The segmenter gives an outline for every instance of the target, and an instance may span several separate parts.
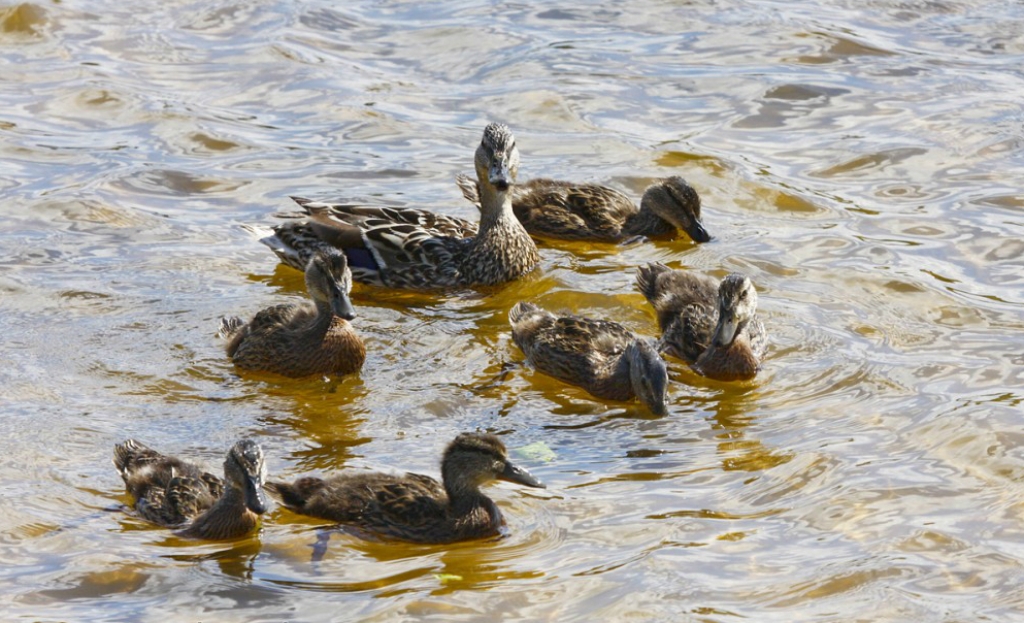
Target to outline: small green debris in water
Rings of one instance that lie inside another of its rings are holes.
[[[544,441],[539,441],[516,449],[513,452],[518,456],[526,459],[538,461],[549,462],[555,460],[556,454]]]

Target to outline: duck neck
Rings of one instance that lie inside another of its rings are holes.
[[[481,500],[486,499],[480,490],[477,484],[460,473],[453,473],[449,469],[442,474],[444,487],[448,496],[449,504],[455,514],[460,515],[470,512],[481,505]]]
[[[444,485],[449,501],[449,512],[457,532],[469,535],[479,536],[497,532],[503,524],[503,518],[496,504],[489,498],[481,492],[478,485],[467,478],[457,475],[445,474]]]
[[[181,533],[185,536],[206,539],[221,539],[236,538],[244,535],[255,527],[257,520],[257,515],[249,510],[246,506],[243,492],[236,487],[227,484],[221,497],[205,512],[192,521],[192,525]]]
[[[326,332],[329,327],[335,322],[336,317],[329,302],[313,299],[317,312],[310,325],[310,331],[318,333]]]
[[[481,208],[480,231],[484,232],[496,228],[523,228],[513,212],[512,203],[512,189],[501,191],[489,183],[478,184],[480,192],[480,204]]]
[[[671,233],[673,226],[659,216],[647,205],[643,201],[638,211],[628,217],[623,228],[623,234],[627,236],[656,236]]]
[[[640,397],[642,394],[640,387],[642,381],[643,371],[638,360],[637,352],[640,348],[639,343],[635,340],[626,347],[623,358],[627,363],[630,385],[635,396]]]
[[[481,197],[481,216],[479,230],[466,254],[461,268],[463,280],[474,285],[492,285],[520,277],[534,268],[540,259],[536,246],[513,212],[511,198],[511,190],[500,191],[489,183],[480,183]]]

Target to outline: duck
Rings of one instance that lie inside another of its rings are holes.
[[[518,173],[519,155],[514,136],[506,124],[490,123],[484,130],[481,142],[475,153],[475,167],[479,179],[481,216],[478,224],[413,208],[358,206],[320,202],[300,197],[291,197],[305,212],[307,220],[282,224],[270,231],[249,228],[289,266],[301,266],[314,249],[325,245],[339,248],[346,254],[355,280],[370,285],[399,289],[427,290],[468,288],[502,284],[524,276],[536,267],[540,260],[536,245],[513,213],[510,193]]]
[[[318,248],[309,260],[305,269],[305,281],[312,303],[280,304],[261,310],[248,323],[236,316],[221,319],[220,335],[227,338],[226,352],[237,367],[249,370],[272,372],[286,377],[297,378],[313,375],[346,375],[360,370],[366,358],[365,345],[350,323],[356,316],[349,296],[352,286],[352,277],[345,254],[331,247]]]
[[[134,439],[129,439],[114,446],[113,461],[124,482],[127,492],[133,497],[135,510],[140,517],[158,525],[177,529],[177,534],[184,537],[211,540],[238,539],[256,530],[261,515],[267,511],[267,504],[263,491],[266,475],[263,451],[257,443],[249,439],[241,439],[233,445],[224,460],[224,479],[205,471],[197,465],[156,451]]]
[[[758,298],[755,287],[748,277],[737,273],[728,275],[720,282],[710,277],[682,270],[673,270],[658,261],[638,268],[636,278],[638,288],[654,308],[663,334],[660,347],[662,351],[691,363],[695,371],[706,377],[723,381],[748,380],[756,377],[768,345],[768,334],[756,313]]]
[[[291,483],[271,481],[265,485],[270,496],[292,512],[344,525],[360,536],[427,544],[441,544],[498,536],[504,524],[504,519],[496,504],[479,490],[481,486],[493,480],[504,480],[539,489],[546,487],[524,469],[509,460],[504,444],[494,434],[468,432],[460,434],[446,446],[441,464],[441,482],[427,475],[413,473],[397,474],[377,472],[343,473],[324,478],[306,476]]]
[[[540,178],[516,185],[512,193],[513,212],[531,235],[547,238],[619,243],[637,241],[656,236],[665,236],[682,229],[696,243],[708,242],[711,238],[701,220],[701,200],[696,190],[680,176],[671,176],[649,186],[642,197],[639,209],[629,197],[616,190],[596,184],[583,184]],[[458,175],[455,181],[468,201],[480,205],[477,181],[466,175]]]
[[[638,336],[619,323],[576,316],[557,316],[532,303],[520,301],[509,312],[513,340],[537,370],[574,385],[580,386],[596,397],[609,400],[626,401],[638,398],[654,414],[663,415],[667,412],[666,401],[668,379],[667,366],[654,345],[648,340]]]

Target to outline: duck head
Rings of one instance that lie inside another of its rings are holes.
[[[519,163],[519,153],[516,147],[515,138],[508,127],[503,124],[491,123],[484,130],[482,140],[475,154],[475,166],[479,182],[488,185],[500,192],[506,192],[515,182],[517,175]]]
[[[711,238],[701,222],[701,203],[699,195],[682,177],[672,176],[648,188],[641,200],[641,207],[650,210],[659,217],[685,232],[696,242],[708,242]]]
[[[506,449],[502,442],[494,435],[481,433],[462,433],[451,442],[445,451],[442,462],[442,474],[445,485],[451,497],[455,490],[472,490],[492,480],[503,480],[537,488],[545,488],[545,486],[524,469],[516,465],[508,459]]]
[[[347,320],[352,320],[356,315],[349,296],[352,286],[352,275],[345,255],[341,251],[331,248],[319,249],[311,258],[305,272],[307,289],[311,297],[318,305],[328,304],[334,315]]]
[[[262,489],[266,479],[266,470],[262,448],[255,442],[249,439],[242,439],[235,444],[228,453],[224,463],[225,482],[227,486],[233,487],[241,492],[247,508],[254,513],[263,514],[267,509],[267,503]]]
[[[757,293],[751,281],[742,274],[730,274],[720,283],[718,296],[719,310],[718,322],[712,340],[715,346],[721,348],[727,348],[732,345],[736,338],[746,326],[756,313],[757,303]]]
[[[626,355],[629,359],[630,365],[630,376],[633,389],[639,400],[645,404],[655,415],[665,415],[667,411],[666,403],[668,379],[667,366],[655,346],[644,339],[637,339],[630,344]]]

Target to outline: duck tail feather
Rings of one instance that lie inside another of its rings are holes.
[[[217,334],[217,337],[225,339],[229,339],[245,326],[246,322],[242,318],[235,316],[228,317],[222,317],[220,321],[220,327]]]
[[[636,273],[636,279],[637,285],[642,294],[651,302],[657,297],[657,280],[659,275],[670,270],[667,266],[659,262],[654,262],[638,267]]]
[[[115,445],[113,455],[113,462],[117,470],[122,474],[126,472],[129,466],[138,455],[144,452],[151,451],[148,447],[133,439],[128,439],[123,442]]]
[[[528,315],[533,313],[542,311],[540,307],[532,303],[524,301],[517,302],[509,312],[509,320],[510,324],[515,325]]]
[[[305,477],[297,480],[293,483],[276,482],[272,481],[265,483],[264,487],[271,497],[284,506],[293,509],[302,509],[310,498],[324,487],[324,480],[313,477]]]
[[[469,176],[464,174],[460,174],[456,176],[456,183],[460,189],[465,199],[479,207],[480,203],[479,190],[478,182]]]

